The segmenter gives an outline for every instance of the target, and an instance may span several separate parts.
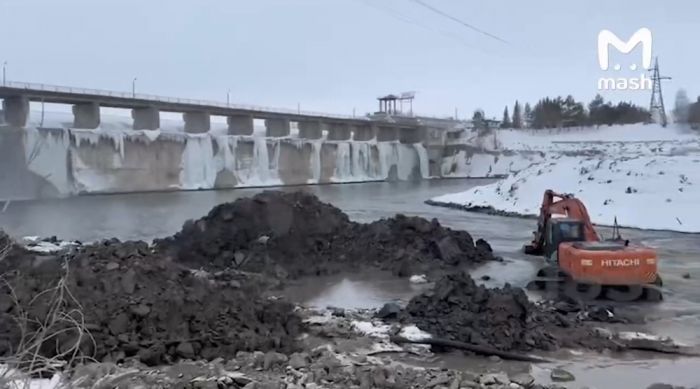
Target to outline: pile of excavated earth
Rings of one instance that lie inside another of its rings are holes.
[[[387,362],[347,361],[346,356],[313,351],[301,341],[308,327],[294,305],[281,299],[267,298],[265,292],[285,279],[326,274],[371,266],[405,277],[422,273],[437,281],[434,291],[415,297],[399,315],[434,336],[504,351],[552,350],[561,347],[615,348],[615,341],[597,335],[577,319],[529,302],[523,291],[517,288],[489,289],[478,285],[463,271],[479,263],[498,259],[484,240],[475,241],[467,232],[442,227],[437,221],[401,216],[365,224],[352,222],[343,212],[307,193],[265,192],[215,207],[203,219],[187,222],[179,233],[150,245],[144,242],[120,242],[114,238],[53,253],[36,253],[13,243],[4,233],[0,233],[0,359],[21,368],[39,355],[50,360],[81,361],[82,356],[108,364],[129,362],[142,366],[174,365],[184,361],[218,361],[223,366],[248,373],[222,373],[221,380],[190,387],[228,387],[265,388],[269,386],[249,386],[266,381],[259,369],[287,377],[268,387],[310,388],[312,383],[333,387],[462,387],[463,377],[430,370],[386,369]],[[486,378],[477,387],[520,387],[505,379]],[[159,369],[159,373],[139,376],[168,380]],[[157,384],[145,381],[143,388]]]
[[[120,242],[114,239],[78,247],[58,256],[38,255],[16,246],[0,265],[0,274],[5,274],[0,303],[0,356],[15,352],[23,335],[48,330],[42,326],[48,313],[53,316],[50,330],[62,333],[40,349],[48,357],[61,356],[80,338],[80,354],[90,355],[99,360],[121,360],[134,356],[150,366],[185,359],[232,357],[239,351],[295,351],[295,339],[300,332],[300,320],[289,303],[262,298],[266,279],[327,273],[371,264],[407,276],[421,270],[453,268],[495,259],[485,243],[475,244],[468,233],[444,228],[435,221],[400,216],[369,224],[353,223],[338,209],[304,193],[264,192],[256,196],[217,206],[203,219],[187,223],[180,232],[151,246],[144,242]],[[72,327],[81,322],[90,336]],[[23,318],[19,326],[15,318]]]
[[[167,253],[180,262],[192,267],[213,270],[233,267],[243,270],[261,272],[275,269],[277,275],[283,274],[293,278],[308,275],[319,275],[361,268],[373,265],[401,276],[431,273],[447,269],[451,270],[495,259],[490,247],[482,239],[475,242],[467,231],[455,231],[441,226],[436,219],[429,221],[416,217],[397,216],[367,224],[351,222],[346,214],[332,205],[323,203],[313,195],[301,192],[289,193],[267,191],[250,198],[244,198],[215,207],[203,218],[186,224],[183,229],[172,237],[154,242],[158,250]]]
[[[608,334],[601,335],[600,331],[593,328],[581,315],[564,313],[545,305],[540,305],[532,303],[521,288],[514,288],[507,284],[502,288],[489,288],[478,284],[465,272],[456,272],[445,276],[437,282],[433,291],[414,297],[409,303],[404,312],[403,319],[416,324],[419,328],[440,338],[507,351],[555,350],[561,347],[580,347],[592,349],[618,349],[623,347],[622,343],[612,340]]]

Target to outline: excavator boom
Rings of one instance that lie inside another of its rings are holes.
[[[533,254],[539,254],[543,251],[544,241],[545,227],[550,218],[554,215],[560,215],[570,218],[579,220],[583,223],[585,240],[593,242],[601,240],[594,228],[585,205],[571,194],[561,194],[557,193],[552,190],[546,190],[543,199],[538,220],[538,229],[534,232],[535,236],[527,251]]]

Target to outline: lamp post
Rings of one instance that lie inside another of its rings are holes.
[[[132,81],[132,97],[135,98],[136,96],[135,89],[136,91],[136,85],[137,77],[134,77]]]

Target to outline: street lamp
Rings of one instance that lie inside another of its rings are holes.
[[[6,73],[7,61],[4,61],[3,63],[2,74],[3,86],[6,86]]]
[[[132,81],[132,97],[135,98],[136,96],[136,95],[135,91],[137,78],[135,76],[134,79]]]

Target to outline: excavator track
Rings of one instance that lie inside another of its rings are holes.
[[[528,283],[527,289],[539,291],[543,291],[551,295],[564,294],[567,298],[584,301],[590,301],[602,299],[619,302],[633,302],[637,301],[658,302],[663,300],[662,286],[662,282],[659,275],[653,284],[643,285],[632,285],[628,286],[606,285],[584,283],[575,281],[571,277],[561,270],[554,266],[548,266],[539,270],[535,278]]]

